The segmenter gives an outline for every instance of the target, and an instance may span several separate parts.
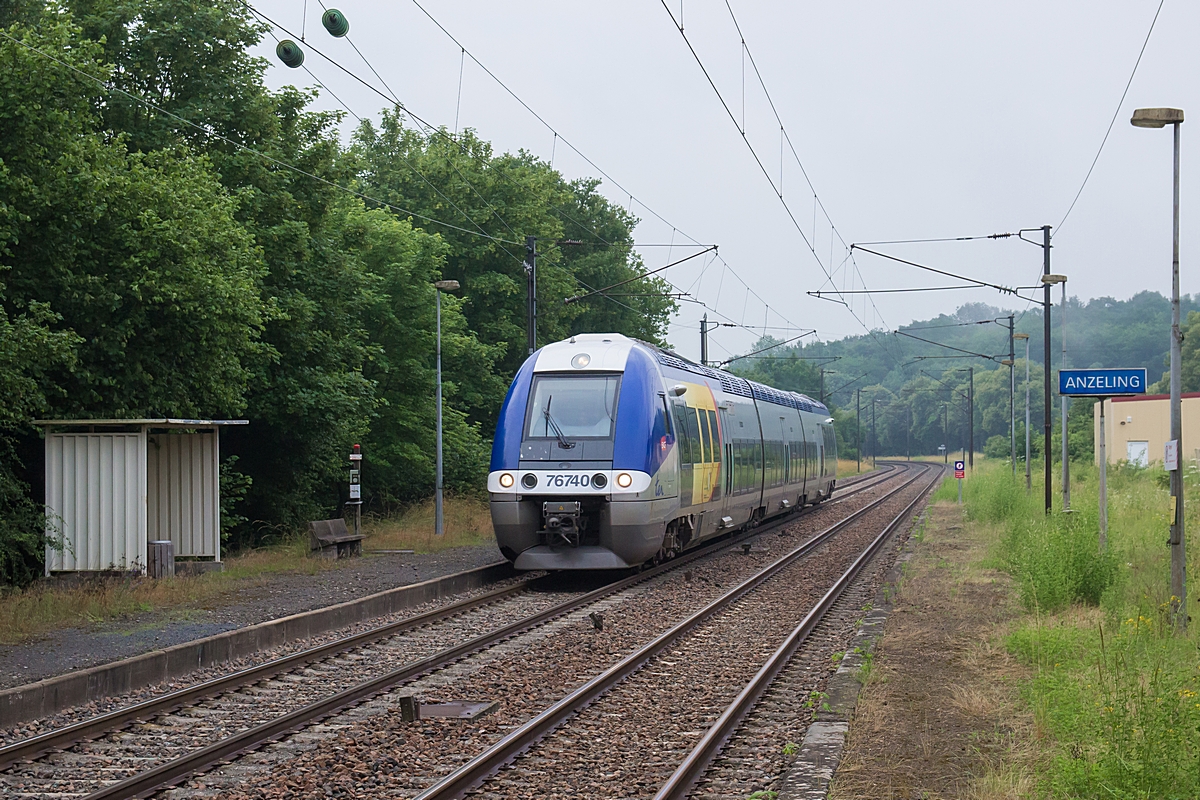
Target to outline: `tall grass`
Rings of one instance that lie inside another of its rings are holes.
[[[1200,798],[1200,638],[1193,627],[1187,635],[1175,635],[1170,623],[1167,536],[1168,499],[1157,470],[1110,469],[1108,550],[1102,554],[1098,547],[1097,474],[1094,466],[1072,464],[1072,514],[1061,513],[1061,495],[1056,493],[1053,514],[1044,515],[1042,487],[1037,481],[1030,495],[1025,494],[1023,475],[1014,481],[1006,469],[993,467],[967,481],[965,517],[994,532],[994,562],[1015,576],[1027,615],[1008,638],[1009,649],[1035,668],[1034,677],[1024,690],[1043,732],[1058,746],[1051,747],[1041,792],[1052,797]],[[1196,487],[1189,487],[1190,522],[1200,500]],[[1198,561],[1193,550],[1193,574]]]

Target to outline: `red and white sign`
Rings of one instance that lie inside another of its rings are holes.
[[[965,463],[959,459],[954,462],[955,479],[965,479]]]
[[[1178,440],[1170,440],[1165,442],[1164,463],[1164,468],[1168,471],[1173,471],[1178,469]]]

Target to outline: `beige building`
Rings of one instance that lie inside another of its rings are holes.
[[[1145,466],[1156,463],[1161,465],[1164,459],[1165,444],[1170,435],[1170,395],[1145,395],[1111,398],[1104,401],[1105,439],[1108,463],[1113,464],[1124,461]],[[1200,393],[1184,393],[1182,403],[1182,430],[1183,450],[1180,458],[1188,460],[1200,460]],[[1094,427],[1096,447],[1094,462],[1099,464],[1099,433],[1100,403],[1094,405]]]

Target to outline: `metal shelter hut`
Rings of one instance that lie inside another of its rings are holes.
[[[174,544],[174,556],[220,564],[220,463],[219,430],[222,426],[247,424],[247,420],[160,419],[35,420],[35,424],[45,427],[46,573],[120,570],[146,572],[149,541],[169,539]]]

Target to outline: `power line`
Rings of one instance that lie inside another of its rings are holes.
[[[720,366],[725,366],[734,361],[758,355],[758,354],[799,340],[805,337],[813,334],[816,330],[810,330],[797,336],[779,342],[766,347],[741,356],[736,356],[724,361]]]
[[[507,244],[519,244],[501,238],[471,230],[406,209],[368,195],[314,174],[222,135],[209,127],[195,123],[116,86],[110,86],[104,81],[82,70],[12,36],[0,29],[1,36],[95,83],[107,92],[115,92],[158,113],[175,120],[208,136],[219,140],[238,149],[257,156],[272,164],[359,198],[393,210],[400,214],[412,217],[471,235]]]
[[[775,182],[735,114],[718,87],[686,33],[665,0],[660,0],[664,8],[731,121],[735,126],[763,175],[769,183],[792,223],[825,275],[828,282],[833,283],[832,273],[825,266],[788,202],[784,199],[781,187]],[[814,201],[824,209],[791,142],[781,119],[734,14],[727,0],[726,5],[739,35],[744,53],[748,57],[780,127],[781,138],[788,143],[794,156],[813,192]],[[849,305],[842,303],[873,339],[874,334],[869,327],[854,311]],[[826,211],[826,218],[832,224]]]
[[[995,361],[997,357],[978,353],[961,348],[955,347],[913,335],[897,329],[894,334],[903,336],[944,348],[976,357],[991,361]]]
[[[973,285],[960,285],[958,286],[923,287],[892,289],[860,290],[841,290],[838,294],[847,295],[882,293],[906,293],[932,291],[954,290],[963,289],[977,289],[981,287]],[[807,295],[815,297],[819,299],[829,299],[824,297],[821,290],[805,292]]]
[[[851,249],[865,245],[883,245],[917,243],[938,243],[990,239],[994,240],[1016,236],[1016,233],[1000,233],[987,235],[952,237],[930,238],[895,240],[859,242],[851,244]]]
[[[412,3],[467,57],[471,58],[474,63],[548,131],[553,134],[555,143],[561,140],[564,144],[611,184],[630,198],[630,204],[636,202],[646,211],[696,246],[707,246],[670,222],[609,174],[577,147],[502,80],[478,58],[417,0]],[[765,300],[747,284],[718,251],[717,257],[725,268],[765,307],[769,307]],[[775,309],[775,314],[796,329],[801,328]],[[706,309],[719,314],[714,308],[702,303]],[[681,288],[671,284],[676,290]],[[668,246],[680,246],[674,243]]]
[[[1123,92],[1093,160],[1077,193],[1071,203],[1066,213],[1055,228],[1055,236],[1059,232],[1063,224],[1069,216],[1086,186],[1102,152],[1120,111],[1141,61],[1165,1],[1161,0],[1159,4]]]

